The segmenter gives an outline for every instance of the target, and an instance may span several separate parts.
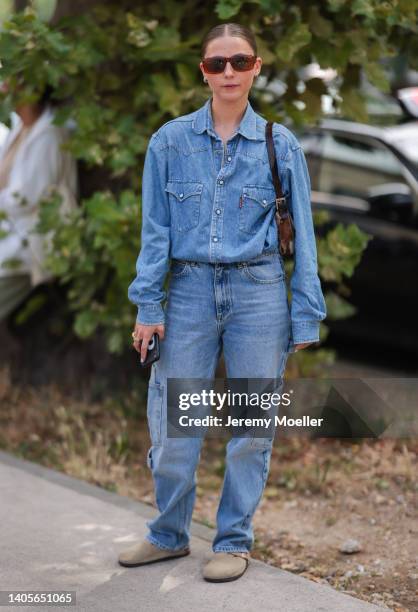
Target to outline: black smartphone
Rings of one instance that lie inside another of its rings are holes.
[[[145,367],[149,366],[160,358],[160,348],[159,335],[155,332],[152,336],[147,348],[147,352],[146,357],[142,364],[140,360],[140,367]],[[139,344],[142,345],[142,339]]]

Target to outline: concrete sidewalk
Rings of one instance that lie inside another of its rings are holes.
[[[75,610],[105,612],[168,612],[183,611],[216,612],[220,610],[247,612],[270,610],[286,612],[368,612],[388,609],[369,604],[323,585],[254,560],[242,578],[231,583],[215,584],[205,582],[201,576],[201,567],[211,555],[212,530],[193,522],[192,531],[191,556],[136,568],[122,568],[117,562],[117,553],[143,537],[147,533],[146,522],[156,511],[151,507],[30,462],[19,459],[7,453],[0,452],[0,527],[1,549],[0,590],[33,590],[40,591],[69,590],[76,591],[76,606],[69,608]],[[37,610],[60,609],[56,605],[33,608]],[[7,606],[0,609],[17,610],[23,607]]]

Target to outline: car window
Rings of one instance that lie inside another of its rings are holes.
[[[403,138],[395,139],[395,143],[408,158],[416,164],[418,164],[418,148],[417,144],[418,138],[418,134],[414,133],[408,136],[404,136]]]
[[[355,197],[366,199],[372,193],[374,188],[386,184],[403,184],[405,190],[409,188],[404,177],[402,164],[393,153],[377,140],[342,134],[325,132],[321,149],[321,164],[319,173],[318,190],[331,194]]]

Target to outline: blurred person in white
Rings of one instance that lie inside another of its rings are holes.
[[[62,196],[60,215],[68,212],[77,206],[78,187],[76,162],[69,152],[62,149],[62,145],[69,136],[67,127],[53,125],[54,113],[51,101],[52,90],[47,86],[42,97],[36,102],[17,105],[11,119],[12,126],[0,150],[0,321],[4,320],[31,292],[34,287],[52,279],[53,275],[44,268],[46,245],[52,234],[43,235],[33,230],[39,219],[39,203],[51,190],[56,191]],[[3,92],[7,91],[8,83],[3,81],[2,88]]]

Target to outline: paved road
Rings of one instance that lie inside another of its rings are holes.
[[[0,531],[1,543],[0,590],[76,590],[76,606],[71,610],[106,612],[169,612],[183,611],[216,612],[220,610],[251,612],[266,610],[285,612],[370,612],[388,609],[366,603],[337,591],[329,587],[254,560],[244,576],[238,581],[221,584],[206,583],[201,576],[201,567],[211,555],[212,530],[193,522],[192,529],[192,554],[185,558],[138,568],[123,568],[117,564],[117,553],[146,534],[146,521],[155,514],[153,508],[27,461],[16,458],[8,453],[0,452]],[[57,606],[37,606],[34,610],[56,610]],[[0,610],[18,610],[24,608],[7,606]]]

